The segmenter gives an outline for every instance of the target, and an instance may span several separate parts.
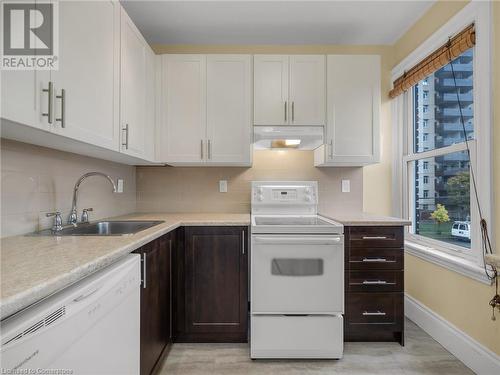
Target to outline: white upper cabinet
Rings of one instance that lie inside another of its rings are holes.
[[[153,155],[152,144],[149,138],[155,128],[150,122],[154,115],[154,108],[148,107],[146,101],[152,97],[148,94],[148,90],[154,90],[154,85],[149,81],[155,74],[147,70],[154,68],[150,48],[124,10],[122,10],[121,16],[121,66],[120,93],[121,97],[120,104],[121,152],[137,157],[145,158],[149,155]]]
[[[51,70],[21,71],[2,71],[1,100],[2,137],[116,161],[136,164],[151,162],[154,157],[154,145],[156,110],[156,56],[119,3],[114,0],[97,1],[59,1],[58,32],[59,43],[58,68]]]
[[[325,125],[325,110],[326,91],[325,74],[325,56],[319,55],[295,55],[290,57],[290,92],[289,96],[290,104],[290,109],[289,123],[295,125]]]
[[[27,71],[1,70],[1,117],[5,119],[26,125],[46,131],[50,131],[51,127],[49,120],[53,122],[53,112],[53,105],[49,106],[49,93],[50,71]]]
[[[15,122],[46,131],[50,131],[51,125],[54,121],[52,96],[51,96],[53,85],[49,93],[50,75],[50,70],[2,70],[0,71],[1,79],[1,90],[0,117]],[[29,43],[34,42],[36,49],[38,43],[42,42],[36,38]],[[35,17],[38,18],[39,14],[35,12]]]
[[[119,102],[119,50],[120,7],[118,3],[113,1],[83,2],[61,2],[59,4],[59,26],[60,46],[59,69],[51,72],[51,79],[54,85],[54,131],[64,136],[109,149],[118,150],[119,138],[118,110]]]
[[[277,55],[255,55],[254,60],[254,125],[284,125],[288,124],[289,61],[289,56]]]
[[[325,125],[325,94],[326,90],[325,71],[325,55],[293,55],[289,56],[277,55],[255,55],[254,60],[254,125]]]
[[[157,92],[157,66],[160,59],[150,48],[146,48],[146,78],[145,87],[146,91],[145,108],[145,124],[144,122],[145,130],[145,158],[149,160],[155,160],[155,141],[156,119],[156,114],[157,104],[156,100]]]
[[[376,55],[328,55],[327,60],[327,117],[326,144],[315,151],[315,166],[361,166],[379,162],[380,154],[380,94],[380,57]]]
[[[159,161],[174,165],[251,165],[252,106],[251,55],[163,55],[162,70],[161,120],[158,127],[159,137],[158,149]]]
[[[162,73],[163,77],[161,106],[162,110],[162,122],[159,127],[160,145],[160,161],[170,163],[188,163],[204,161],[207,155],[206,134],[206,57],[202,55],[163,55]]]
[[[251,165],[252,107],[252,95],[251,56],[245,55],[208,55],[207,60],[207,162],[214,164],[230,164]]]

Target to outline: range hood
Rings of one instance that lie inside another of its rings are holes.
[[[324,143],[324,130],[323,126],[254,126],[254,149],[260,150],[267,149],[288,149],[313,150],[320,146]]]

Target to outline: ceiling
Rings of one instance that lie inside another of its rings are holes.
[[[123,6],[150,44],[393,44],[435,1],[279,1],[172,1],[122,0]]]

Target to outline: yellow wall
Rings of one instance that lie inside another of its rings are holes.
[[[488,302],[494,294],[494,288],[483,284],[433,264],[412,256],[406,256],[405,275],[406,292],[413,297],[493,351],[500,355],[500,319],[494,322],[490,320],[491,312]],[[466,2],[438,2],[394,45],[394,66],[398,63],[455,14],[466,5]],[[500,90],[500,51],[498,47],[500,40],[500,2],[495,2],[494,7],[495,47],[494,70],[494,92],[498,93],[494,99],[494,159],[495,215],[497,219],[494,233],[496,233],[496,248],[500,248],[500,146]]]
[[[393,48],[389,46],[359,46],[325,45],[152,45],[157,54],[168,53],[226,53],[235,54],[239,53],[258,54],[377,54],[381,56],[382,97],[381,118],[381,163],[363,168],[363,179],[364,183],[363,198],[363,205],[364,211],[383,215],[390,215],[392,202],[391,201],[391,153],[392,147],[391,114],[390,101],[387,95],[390,87],[390,80],[393,61]]]

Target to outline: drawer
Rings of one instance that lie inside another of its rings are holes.
[[[364,227],[350,227],[349,232],[349,245],[352,247],[369,247],[398,248],[403,247],[404,241],[404,236],[403,227],[385,227],[368,226]]]
[[[384,248],[350,248],[349,253],[348,266],[350,270],[378,270],[376,269],[385,270],[403,270],[403,262],[404,250],[401,248],[397,249],[391,248],[388,249]]]
[[[402,326],[403,320],[403,293],[347,293],[346,319],[347,325],[362,325],[383,324],[397,326]]]
[[[251,358],[327,358],[336,359],[342,357],[343,349],[343,316],[313,315],[294,316],[286,315],[252,315],[251,320]]]
[[[366,270],[361,271],[350,271],[346,273],[347,287],[347,292],[403,292],[403,282],[404,278],[403,271]]]

